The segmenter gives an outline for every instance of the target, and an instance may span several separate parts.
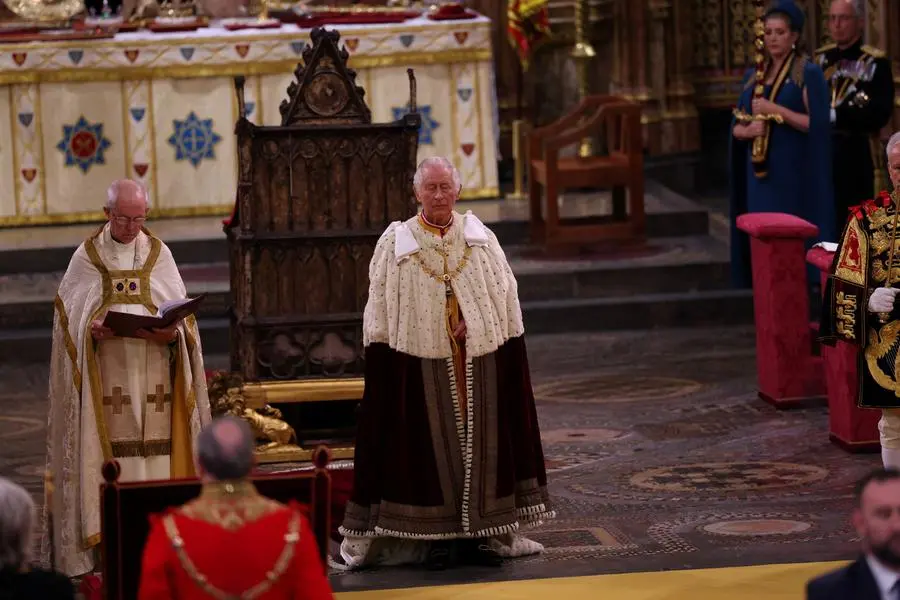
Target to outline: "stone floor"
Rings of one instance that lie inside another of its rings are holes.
[[[856,542],[848,522],[854,481],[880,462],[877,455],[848,455],[828,442],[826,408],[779,412],[755,398],[754,331],[748,327],[534,336],[528,342],[552,494],[560,517],[529,533],[547,548],[543,555],[510,562],[498,570],[467,568],[437,573],[401,568],[332,575],[335,590],[344,591],[464,582],[843,559],[853,556]],[[43,486],[46,365],[0,369],[0,474],[20,481],[39,498]],[[225,357],[213,356],[206,360],[211,367],[222,367]]]

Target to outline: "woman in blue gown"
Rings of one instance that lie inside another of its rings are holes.
[[[764,19],[767,60],[764,92],[761,97],[754,98],[755,70],[751,69],[744,77],[744,86],[737,108],[747,114],[780,115],[784,123],[772,121],[733,122],[730,149],[731,182],[730,186],[732,279],[736,287],[748,288],[752,286],[748,236],[736,227],[737,216],[750,212],[773,212],[794,214],[819,226],[819,239],[810,241],[836,241],[831,168],[830,104],[827,85],[820,67],[796,50],[804,19],[803,12],[790,0],[780,0],[767,12]],[[768,148],[760,161],[753,162],[751,148],[756,137],[762,137]]]

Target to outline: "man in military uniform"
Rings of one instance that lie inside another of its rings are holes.
[[[826,286],[820,333],[822,343],[833,345],[839,340],[859,346],[859,380],[858,403],[862,408],[883,408],[879,429],[884,467],[900,468],[900,330],[900,307],[895,303],[900,286],[900,239],[897,235],[900,222],[900,131],[890,138],[887,148],[888,173],[895,189],[893,194],[883,191],[875,198],[853,208],[836,252],[834,265]]]
[[[836,224],[838,231],[846,222],[848,208],[862,203],[887,187],[887,178],[879,132],[890,122],[894,101],[894,86],[890,61],[885,57],[884,52],[862,43],[862,36],[864,24],[862,2],[858,0],[832,0],[829,13],[829,31],[833,42],[816,50],[816,61],[822,69],[830,88],[831,98],[831,119],[833,126],[833,169]]]

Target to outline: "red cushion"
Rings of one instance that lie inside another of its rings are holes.
[[[799,217],[783,213],[748,213],[737,217],[737,227],[752,237],[761,238],[795,238],[804,239],[816,236],[819,231],[817,226]]]
[[[813,265],[824,272],[830,272],[834,257],[834,252],[830,252],[822,248],[812,248],[807,253],[806,258],[807,262]]]

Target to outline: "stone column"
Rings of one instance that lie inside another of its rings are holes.
[[[651,119],[658,123],[658,109],[653,101],[648,84],[647,62],[647,9],[649,0],[618,0],[615,6],[614,29],[615,34],[614,75],[610,85],[610,93],[641,104],[643,108],[642,116],[644,143],[649,146],[653,145],[648,127]]]
[[[618,0],[616,10],[614,74],[610,93],[623,96],[642,105],[642,121],[645,142],[650,155],[681,153],[695,151],[699,148],[698,119],[690,77],[691,62],[690,49],[694,33],[691,15],[691,0]]]
[[[698,114],[695,102],[693,85],[691,84],[692,14],[690,0],[672,0],[669,17],[666,24],[666,76],[665,103],[662,115],[662,153],[679,153],[694,152],[700,149]]]

